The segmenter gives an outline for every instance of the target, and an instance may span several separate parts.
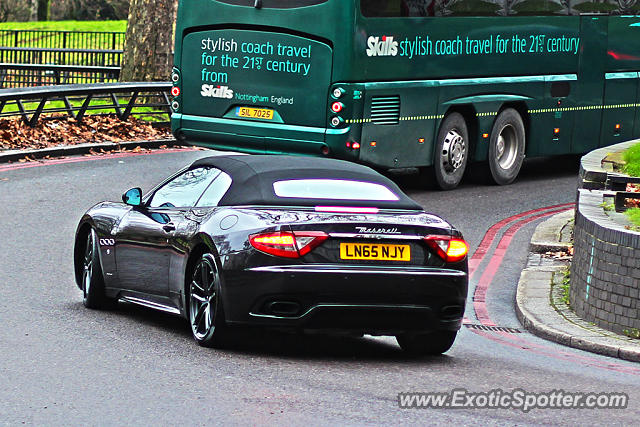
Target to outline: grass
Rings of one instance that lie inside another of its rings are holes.
[[[637,227],[640,227],[640,208],[630,208],[625,211],[625,214],[630,221]]]
[[[61,31],[95,31],[118,32],[125,32],[127,23],[126,19],[119,21],[52,21],[30,22],[4,22],[0,23],[0,30],[38,30]]]
[[[602,207],[605,212],[613,211],[615,207],[615,206],[613,203],[603,202],[598,206]]]
[[[139,115],[141,120],[154,122],[163,122],[168,120],[167,113],[157,108],[140,106],[132,108],[132,115]],[[106,99],[94,98],[89,105],[94,108],[87,111],[87,114],[111,114],[116,112],[110,99]],[[65,109],[65,103],[60,100],[54,101],[47,101],[43,113],[45,114],[54,109]],[[16,103],[7,103],[1,113],[15,112],[19,111]],[[30,115],[38,106],[39,102],[27,102],[22,103]],[[83,104],[83,99],[70,99],[70,103],[75,107],[79,107]],[[123,99],[120,104],[120,108],[124,110],[127,99]],[[95,107],[105,106],[105,109],[95,108]],[[13,116],[17,118],[18,116]]]
[[[115,47],[113,37],[109,34],[77,34],[71,33],[66,36],[66,44],[62,44],[64,36],[58,33],[47,34],[19,33],[17,43],[13,33],[2,30],[29,30],[87,32],[125,32],[127,23],[123,21],[45,21],[41,22],[0,23],[0,46],[31,48],[53,47],[57,48],[104,49],[122,49],[124,36],[116,36]]]
[[[562,282],[560,286],[562,291],[561,301],[567,305],[570,305],[570,296],[569,298],[570,290],[570,268],[565,268],[567,269],[563,271],[563,277]]]
[[[628,149],[623,153],[623,158],[626,163],[624,167],[624,171],[629,175],[638,177],[640,174],[640,144],[636,144]]]

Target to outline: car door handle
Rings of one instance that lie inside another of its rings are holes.
[[[175,231],[176,228],[174,224],[172,223],[168,223],[162,227],[165,232],[168,232]]]

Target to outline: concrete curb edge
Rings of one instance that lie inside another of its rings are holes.
[[[640,341],[606,331],[595,326],[586,328],[578,323],[582,320],[574,315],[576,319],[569,320],[551,304],[552,299],[551,292],[554,274],[562,270],[562,265],[536,266],[530,257],[526,267],[522,272],[517,287],[515,310],[517,318],[525,329],[542,338],[564,345],[586,351],[627,360],[640,362]],[[559,213],[538,225],[531,241],[531,252],[536,253],[565,248],[570,244],[561,242],[540,241],[540,236],[560,235],[560,228],[568,223],[567,213]]]
[[[0,163],[15,162],[28,156],[33,159],[41,159],[49,156],[53,157],[68,156],[87,154],[92,150],[115,151],[122,148],[131,149],[139,146],[144,149],[157,148],[163,145],[170,146],[182,145],[178,141],[172,138],[167,139],[152,140],[130,141],[115,143],[111,142],[93,143],[88,143],[73,145],[50,147],[50,148],[26,150],[16,150],[0,151]]]

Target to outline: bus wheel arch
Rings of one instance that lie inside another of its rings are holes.
[[[523,115],[522,108],[512,105],[505,105],[498,113],[492,127],[489,141],[488,160],[490,176],[495,183],[499,185],[507,185],[513,182],[516,178],[520,170],[525,156],[527,131],[525,126],[526,114]]]
[[[441,123],[437,134],[434,149],[433,165],[436,182],[439,188],[443,190],[450,190],[458,186],[461,181],[465,171],[468,161],[470,150],[469,128],[466,119],[462,113],[455,110],[447,112]]]

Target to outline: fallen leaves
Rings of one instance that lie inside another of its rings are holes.
[[[543,256],[547,258],[551,258],[559,260],[571,260],[574,254],[574,248],[573,246],[569,246],[566,250],[550,251],[544,252]]]
[[[626,208],[639,208],[640,206],[640,197],[639,199],[631,198],[626,198],[624,204]],[[626,188],[626,192],[636,193],[640,193],[640,188],[637,184],[627,183]]]
[[[124,141],[139,140],[154,140],[171,138],[170,130],[166,127],[160,128],[155,128],[148,122],[131,117],[126,121],[122,121],[114,115],[90,115],[85,117],[80,124],[75,119],[64,116],[54,116],[42,117],[35,128],[31,128],[18,118],[10,118],[0,119],[0,150],[35,149],[53,147],[63,145],[73,145],[85,143],[110,142],[117,143]],[[26,158],[24,161],[33,161]]]

